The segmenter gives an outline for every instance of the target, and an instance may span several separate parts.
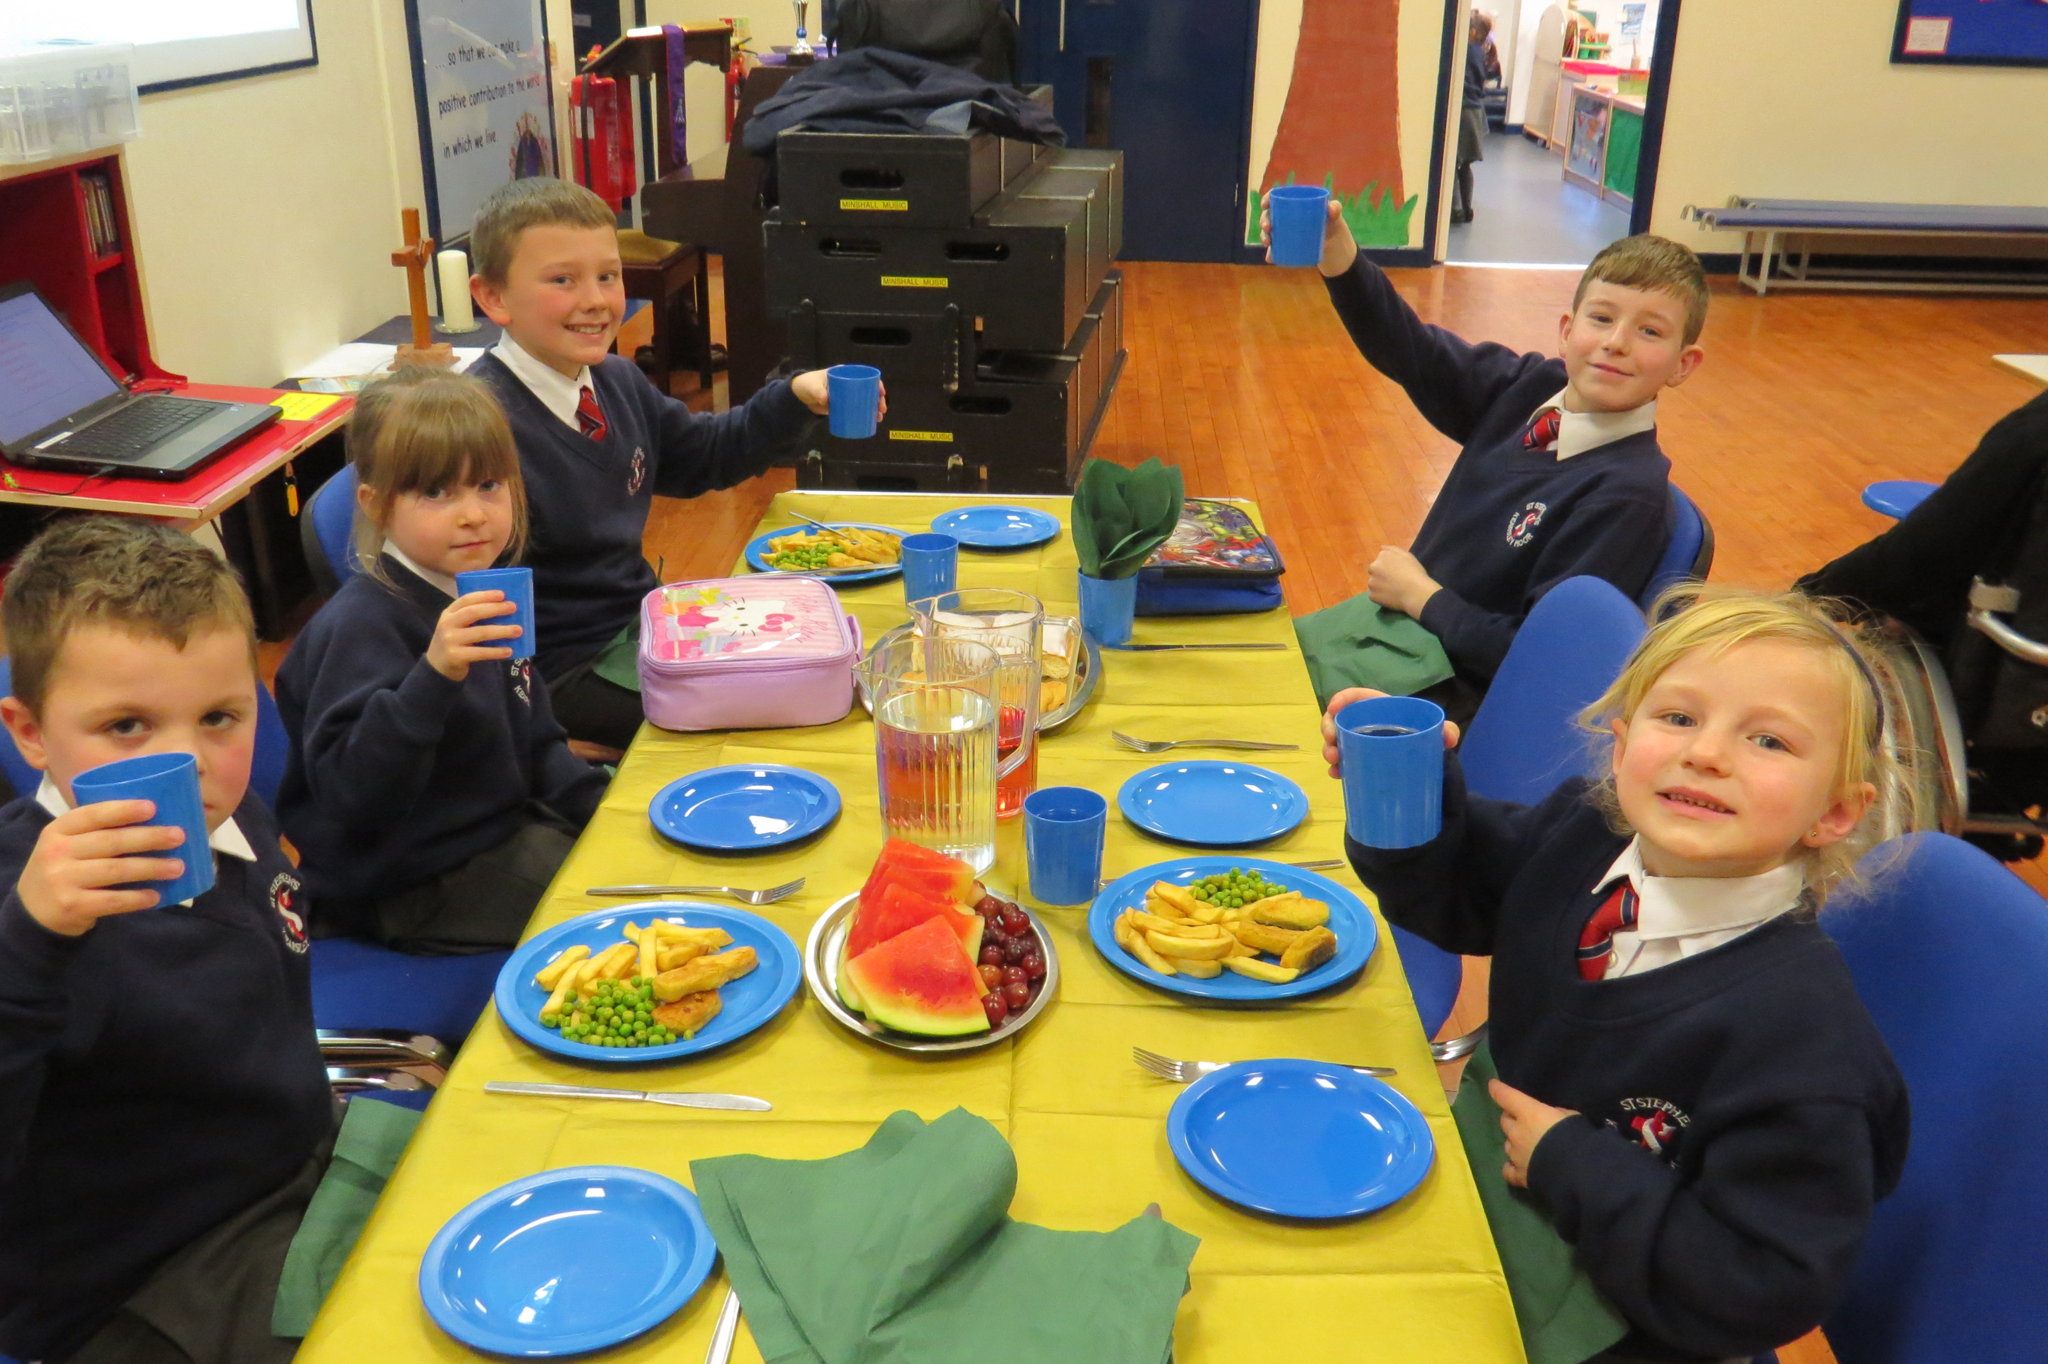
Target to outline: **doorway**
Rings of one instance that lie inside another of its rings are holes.
[[[1542,265],[1583,267],[1604,245],[1646,227],[1680,0],[1453,0],[1447,7],[1459,62],[1447,75],[1444,192],[1437,257],[1446,263],[1477,265]],[[1451,213],[1466,76],[1463,62],[1470,17],[1475,9],[1491,21],[1492,74],[1486,84],[1486,114],[1471,172],[1471,217]]]
[[[1023,5],[1020,21],[1020,81],[1053,85],[1056,118],[1071,145],[1110,148],[1124,152],[1123,259],[1224,262],[1232,260],[1243,233],[1253,56],[1256,48],[1258,0],[1040,0]]]

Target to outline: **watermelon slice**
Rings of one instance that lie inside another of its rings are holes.
[[[890,839],[885,844],[860,895],[860,904],[870,905],[885,887],[892,883],[910,886],[928,898],[956,900],[963,906],[971,906],[976,897],[972,892],[976,878],[968,865],[947,855],[897,839]]]
[[[872,1021],[897,1031],[929,1036],[955,1036],[987,1031],[990,1025],[982,1001],[983,990],[980,975],[947,924],[934,916],[849,960],[844,968]]]
[[[847,955],[852,958],[930,918],[943,917],[970,958],[978,954],[985,922],[981,916],[948,899],[930,898],[902,885],[887,885],[873,902],[862,900],[853,917],[847,937]]]

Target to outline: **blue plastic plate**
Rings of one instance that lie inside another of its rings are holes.
[[[651,801],[648,814],[654,827],[668,838],[687,845],[715,850],[742,851],[771,847],[805,838],[829,825],[841,811],[841,798],[835,787],[820,776],[800,768],[770,764],[745,764],[708,768],[667,784]]]
[[[1169,1145],[1182,1168],[1209,1191],[1226,1200],[1257,1211],[1298,1218],[1330,1219],[1358,1216],[1396,1202],[1414,1189],[1434,1162],[1434,1141],[1426,1121],[1414,1104],[1382,1081],[1330,1063],[1289,1059],[1245,1061],[1203,1076],[1177,1096],[1168,1118]]]
[[[1107,886],[1094,901],[1088,915],[1088,932],[1098,951],[1115,967],[1137,980],[1160,989],[1202,999],[1249,1002],[1285,999],[1319,991],[1348,979],[1363,968],[1376,948],[1377,928],[1371,913],[1353,892],[1321,875],[1276,861],[1204,855],[1165,862],[1131,872]],[[1227,970],[1215,977],[1163,976],[1145,965],[1115,942],[1113,923],[1126,909],[1143,909],[1146,891],[1157,881],[1183,885],[1235,868],[1256,871],[1267,881],[1324,902],[1329,908],[1329,927],[1339,940],[1336,956],[1285,984],[1266,983]]]
[[[782,930],[760,916],[738,909],[671,900],[630,904],[581,916],[542,933],[518,947],[499,972],[493,999],[500,1016],[517,1035],[539,1048],[571,1059],[606,1064],[652,1062],[692,1055],[731,1042],[769,1021],[785,1006],[801,983],[801,968],[796,946]],[[753,946],[759,959],[755,970],[721,988],[721,1011],[695,1037],[647,1048],[609,1048],[564,1040],[557,1031],[541,1026],[538,1013],[550,993],[534,983],[534,975],[563,951],[581,943],[594,954],[625,939],[622,930],[628,920],[642,925],[657,918],[693,927],[719,927],[732,935],[732,946]]]
[[[785,536],[814,531],[815,527],[798,524],[765,532],[749,541],[744,550],[745,560],[752,569],[763,572],[790,571],[773,569],[767,560],[770,541]],[[834,584],[861,583],[901,574],[901,561],[862,571],[851,570],[820,575],[824,581]],[[884,532],[900,540],[904,532],[895,527],[866,523],[824,523],[837,528],[855,528]]]
[[[1292,830],[1306,817],[1310,803],[1296,782],[1268,769],[1236,761],[1192,760],[1164,764],[1143,770],[1126,780],[1117,794],[1121,813],[1140,829],[1176,841],[1207,846],[1241,846],[1265,841]]]
[[[997,549],[1017,548],[1047,542],[1057,537],[1061,528],[1058,519],[1040,510],[1020,506],[997,505],[968,507],[942,514],[930,523],[931,531],[953,536],[966,546]]]
[[[591,1165],[548,1171],[503,1185],[460,1210],[433,1238],[420,1265],[419,1290],[428,1314],[455,1339],[476,1349],[520,1357],[554,1357],[607,1347],[647,1331],[680,1309],[708,1276],[717,1250],[694,1193],[670,1178],[625,1166]]]

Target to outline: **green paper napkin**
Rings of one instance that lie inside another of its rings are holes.
[[[423,1114],[414,1109],[363,1097],[346,1104],[329,1167],[316,1188],[287,1252],[273,1306],[272,1333],[292,1339],[304,1337],[353,1247],[380,1194]]]
[[[694,1185],[755,1340],[769,1364],[913,1364],[978,1357],[993,1328],[1005,1364],[1161,1364],[1198,1239],[1158,1219],[1139,1216],[1110,1233],[1062,1232],[1014,1221],[1006,1213],[1017,1182],[1014,1157],[1001,1135],[986,1121],[957,1108],[928,1125],[909,1111],[892,1114],[863,1148],[812,1162],[735,1155],[691,1162]]]
[[[1182,471],[1152,458],[1135,468],[1126,468],[1103,459],[1090,459],[1084,466],[1075,493],[1072,518],[1074,539],[1082,574],[1103,580],[1134,577],[1147,559],[1172,534],[1179,520],[1184,494]]]
[[[593,664],[593,670],[599,677],[636,694],[642,689],[638,665],[639,637],[640,622],[636,615],[633,623],[605,646]]]
[[[1496,1073],[1488,1045],[1482,1044],[1468,1059],[1453,1114],[1504,1269],[1529,1364],[1579,1364],[1618,1343],[1628,1332],[1627,1322],[1601,1294],[1578,1264],[1572,1251],[1526,1190],[1509,1187],[1502,1174],[1506,1151],[1499,1110],[1486,1087]]]
[[[1453,668],[1438,638],[1412,617],[1383,608],[1363,593],[1335,605],[1300,617],[1294,624],[1320,705],[1327,707],[1330,698],[1347,687],[1368,687],[1394,695],[1413,695],[1453,676]]]

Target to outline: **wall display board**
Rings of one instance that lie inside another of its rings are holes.
[[[546,30],[542,0],[406,0],[430,233],[442,245],[466,239],[479,204],[492,192],[512,180],[556,172],[555,135],[546,52]]]
[[[2048,4],[2041,0],[1900,0],[1891,59],[1895,63],[2021,66],[2048,66]]]

